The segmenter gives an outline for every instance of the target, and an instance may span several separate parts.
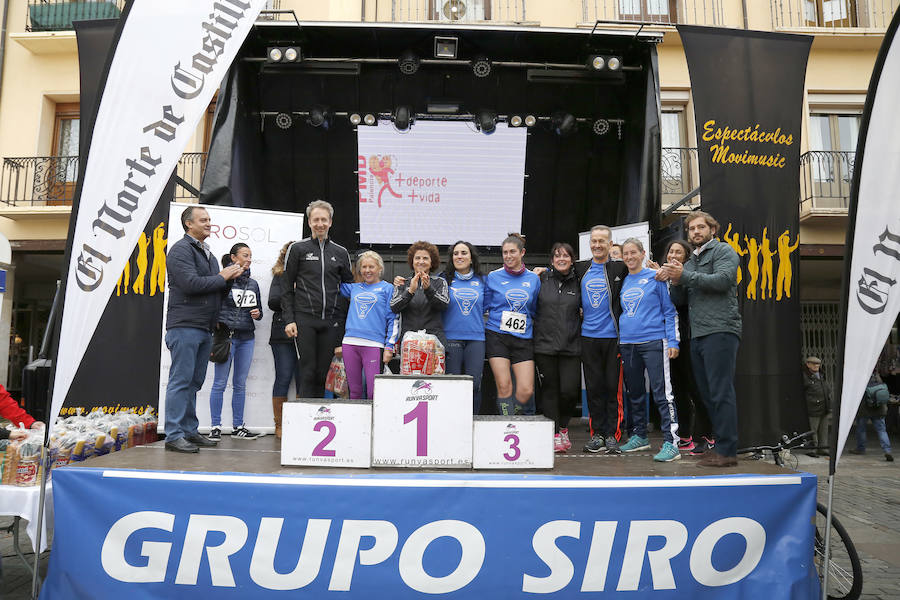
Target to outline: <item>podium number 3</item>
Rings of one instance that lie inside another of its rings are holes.
[[[509,434],[504,437],[504,442],[508,442],[510,444],[509,453],[504,453],[503,455],[506,460],[511,461],[517,460],[520,456],[521,452],[518,446],[520,440],[518,436],[514,434]]]
[[[328,430],[323,440],[316,445],[312,452],[312,456],[335,457],[335,451],[326,449],[327,445],[333,440],[336,434],[336,425],[329,421],[320,421],[315,424],[313,430],[317,432],[323,429]]]
[[[411,411],[404,415],[402,423],[407,424],[415,420],[416,422],[416,452],[417,456],[427,456],[428,437],[427,433],[428,411],[428,403],[423,401],[417,404]]]

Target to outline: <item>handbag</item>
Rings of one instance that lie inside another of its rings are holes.
[[[222,323],[220,321],[217,325],[213,335],[213,340],[209,358],[210,362],[217,363],[223,363],[228,360],[231,350],[231,339],[233,335],[233,331]]]

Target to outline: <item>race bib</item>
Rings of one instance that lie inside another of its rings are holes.
[[[252,290],[245,290],[232,288],[231,292],[235,305],[239,308],[254,308],[258,306],[258,301],[256,293]]]
[[[511,311],[503,311],[501,315],[500,326],[501,331],[509,333],[524,334],[527,328],[527,315],[523,313]]]

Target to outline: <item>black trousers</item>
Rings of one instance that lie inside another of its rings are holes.
[[[692,338],[691,357],[692,366],[700,393],[709,411],[716,442],[715,450],[722,456],[731,457],[736,456],[738,434],[736,400],[734,381],[736,362],[740,339],[737,335],[730,333],[713,333],[705,336]]]
[[[539,375],[539,388],[543,415],[555,422],[555,430],[566,429],[571,418],[580,393],[580,372],[581,360],[578,356],[535,354],[534,356]]]
[[[320,398],[324,396],[324,388],[328,370],[336,347],[340,345],[343,335],[344,328],[339,320],[319,318],[307,315],[297,315],[298,339],[298,346],[300,354],[300,375],[299,398]]]
[[[582,336],[582,357],[590,421],[591,435],[613,436],[619,434],[623,413],[622,401],[618,391],[618,385],[621,366],[618,349],[618,341],[614,338],[592,338]]]
[[[679,436],[685,438],[695,436],[701,436],[712,437],[712,427],[707,408],[701,397],[693,372],[691,364],[691,347],[690,340],[681,339],[679,357],[670,361],[671,375],[673,390],[679,422]]]

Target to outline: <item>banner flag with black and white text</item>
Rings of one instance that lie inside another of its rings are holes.
[[[843,312],[843,367],[839,382],[840,395],[834,399],[838,406],[832,413],[839,416],[838,427],[832,433],[831,473],[833,474],[863,395],[880,353],[900,310],[900,203],[896,200],[900,186],[900,112],[900,45],[896,38],[900,17],[898,10],[888,29],[873,70],[859,133],[850,202],[848,234],[845,248],[849,251],[844,278]]]
[[[133,0],[123,15],[115,51],[109,64],[85,164],[78,185],[73,213],[75,220],[70,230],[64,286],[65,294],[49,424],[53,424],[100,319],[121,274],[182,153],[266,0]]]

